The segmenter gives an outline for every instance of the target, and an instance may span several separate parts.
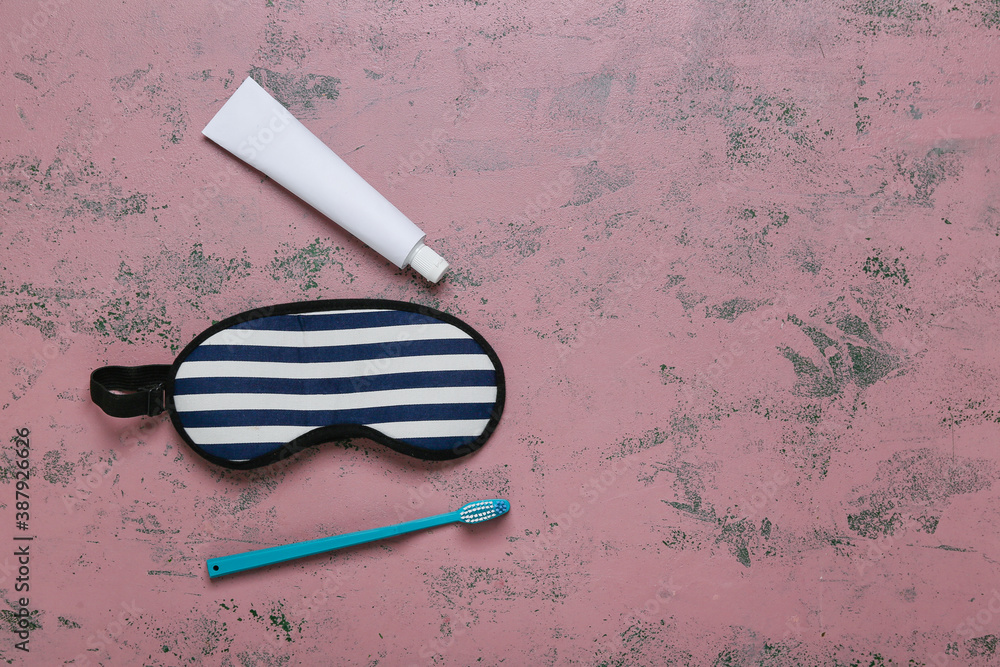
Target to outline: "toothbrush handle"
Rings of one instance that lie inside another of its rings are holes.
[[[460,521],[460,512],[451,512],[388,526],[273,547],[215,558],[207,559],[207,566],[210,579],[247,570],[369,542]]]

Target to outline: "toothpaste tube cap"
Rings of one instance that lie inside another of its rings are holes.
[[[410,266],[427,280],[433,283],[439,282],[449,267],[448,262],[426,245],[421,244],[414,251],[410,262]]]

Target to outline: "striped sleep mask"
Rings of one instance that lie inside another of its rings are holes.
[[[468,454],[482,446],[495,429],[503,410],[505,394],[503,369],[495,352],[477,331],[451,315],[424,306],[388,300],[344,299],[278,305],[245,312],[215,324],[192,341],[170,365],[130,367],[107,366],[92,372],[91,399],[109,415],[123,418],[167,412],[179,434],[200,456],[228,468],[251,469],[283,459],[308,446],[343,438],[366,437],[417,459],[446,460]]]

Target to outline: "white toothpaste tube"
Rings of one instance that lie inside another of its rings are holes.
[[[424,244],[425,235],[414,223],[378,192],[251,78],[247,78],[202,131],[205,136],[259,170],[298,196],[344,228],[400,268],[410,266],[430,282],[437,283],[450,266],[441,256]]]

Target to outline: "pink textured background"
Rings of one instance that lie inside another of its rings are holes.
[[[1,658],[14,664],[617,665],[995,664],[1000,622],[997,311],[1000,253],[998,8],[996,2],[922,3],[913,0],[587,3],[484,0],[425,3],[268,0],[6,3],[0,35],[0,342],[2,346],[0,530]],[[262,304],[331,297],[382,297],[426,303],[460,316],[488,336],[508,371],[508,407],[496,435],[480,453],[452,464],[419,463],[367,442],[324,446],[254,473],[223,471],[190,454],[164,419],[114,420],[89,403],[87,374],[100,364],[164,363],[212,321]],[[455,271],[437,288],[399,270],[206,140],[199,131],[244,77],[251,73],[423,229]],[[449,511],[470,499],[510,497],[511,515],[474,529],[456,526],[215,582],[204,573],[204,558]],[[20,426],[31,429],[31,652],[15,650],[13,454],[9,439]]]

